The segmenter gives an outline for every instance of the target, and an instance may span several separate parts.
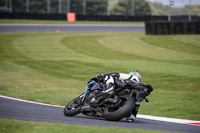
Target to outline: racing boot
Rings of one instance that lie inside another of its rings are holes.
[[[136,105],[134,109],[129,117],[126,117],[127,121],[129,122],[133,122],[136,118],[138,111],[139,108],[141,103],[137,102],[136,101]]]
[[[136,118],[132,113],[129,117],[126,117],[127,121],[129,122],[133,122]]]

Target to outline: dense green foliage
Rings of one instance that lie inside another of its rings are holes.
[[[192,3],[191,8],[188,4],[187,2],[184,6],[180,7],[173,7],[175,6],[171,7],[171,9],[170,10],[172,15],[188,15],[189,11],[190,13],[190,10],[192,15],[196,15],[200,16],[200,4],[193,4]],[[153,3],[149,2],[149,7],[150,5],[152,15],[168,15],[169,6],[168,5],[164,5],[160,3]],[[182,2],[180,1],[175,1],[178,2]]]
[[[134,15],[168,15],[168,12],[169,6],[161,3],[148,1],[146,0],[139,0],[135,1],[133,6],[134,10],[134,11],[132,11],[132,0],[107,0],[109,1],[103,0],[61,0],[61,10],[60,8],[61,13],[74,12],[78,14],[84,14],[84,4],[85,6],[85,13],[88,14],[93,14],[104,15],[108,14],[119,15],[130,15],[134,12]],[[29,12],[32,13],[48,13],[48,1],[49,1],[49,13],[60,13],[59,10],[59,0],[34,0],[29,0]],[[180,5],[178,6],[172,6],[171,9],[171,14],[174,15],[187,15],[190,11],[192,15],[196,15],[200,16],[200,5],[192,1],[192,4],[190,8],[189,3],[189,1],[174,1],[175,5]],[[12,11],[15,12],[26,12],[26,10],[27,0],[12,0]],[[9,0],[0,0],[0,7],[2,8],[7,7],[5,6],[10,7]]]
[[[59,0],[29,0],[29,12],[32,13],[48,13],[48,3],[49,5],[49,13],[59,13]],[[61,13],[74,12],[80,14],[82,14],[84,9],[83,8],[83,0],[61,0]],[[87,1],[86,6],[86,13],[89,14],[103,14],[105,15],[107,11],[108,2],[106,1]],[[15,12],[26,12],[27,0],[12,0],[12,11]],[[5,7],[6,3],[5,2],[7,1],[3,0],[0,0],[0,7]],[[10,5],[11,4],[7,3],[7,6],[10,7]]]
[[[142,33],[85,33],[36,33],[0,34],[0,94],[12,96],[42,102],[54,104],[64,105],[72,99],[82,93],[88,80],[93,77],[98,73],[113,72],[111,71],[127,73],[135,68],[142,73],[142,82],[152,84],[154,90],[149,97],[150,103],[143,103],[138,113],[152,115],[200,120],[200,99],[199,95],[200,75],[200,47],[199,43],[200,39],[199,35],[184,35],[162,36],[147,36]]]
[[[117,3],[112,11],[114,13],[118,15],[133,15],[131,14],[136,15],[151,15],[151,10],[148,2],[146,2],[143,0],[139,1],[141,2],[136,2],[132,3],[132,1],[119,1],[118,4]]]

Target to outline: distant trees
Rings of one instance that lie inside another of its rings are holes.
[[[200,16],[200,5],[196,4],[192,6],[192,13],[193,15],[197,15]]]
[[[193,4],[191,7],[191,9],[190,8],[190,6],[186,4],[186,5],[183,6],[185,7],[172,7],[171,10],[171,14],[174,15],[187,15],[189,11],[190,10],[192,10],[191,11],[192,15],[196,15],[200,16],[200,5],[198,4]],[[151,14],[154,15],[168,15],[168,11],[169,7],[168,5],[164,5],[160,3],[153,3],[149,2],[149,5],[151,9]]]
[[[104,15],[108,14],[117,15],[168,15],[168,9],[169,9],[168,5],[164,5],[161,3],[154,2],[153,4],[152,2],[145,0],[0,0],[0,9],[10,8],[11,7],[13,12],[20,12],[41,13],[61,13],[74,12],[78,14],[89,14]],[[171,10],[171,14],[174,15],[187,15],[190,10],[191,14],[200,16],[200,5],[198,4],[194,4],[190,7],[187,3],[184,7],[172,7]]]
[[[86,9],[87,14],[95,14],[102,15],[106,15],[108,7],[108,1],[88,1],[87,4],[87,9],[86,7],[87,11]]]
[[[78,0],[75,0],[77,1],[73,0],[71,1],[70,2],[70,12],[74,12],[78,14],[82,14],[84,9],[83,8],[83,1],[81,0],[82,1]],[[67,5],[67,4],[68,3],[64,4]],[[67,12],[66,10],[65,12]]]
[[[141,0],[139,3],[138,1],[134,2],[133,0],[130,0],[126,1],[119,1],[116,5],[111,12],[112,12],[118,15],[151,15],[151,9],[148,2],[145,2],[145,0]]]
[[[73,12],[80,14],[90,14],[105,15],[107,12],[108,5],[108,1],[102,0],[104,1],[98,0],[91,0],[93,1],[89,0],[90,1],[84,0],[86,1],[82,0],[71,0],[70,4],[71,8],[70,6],[70,11]],[[85,6],[84,4],[85,1]]]
[[[29,0],[29,12],[34,13],[47,13],[47,0]],[[26,4],[27,0],[12,0],[12,11],[15,12],[26,12],[26,7],[27,9]],[[50,12],[52,12],[57,13],[58,9],[58,0],[50,0],[50,3],[48,4],[53,5],[55,6],[50,6]]]
[[[70,12],[74,12],[79,14],[83,14],[84,11],[84,9],[86,14],[100,14],[104,15],[107,13],[108,5],[108,1],[102,0],[104,1],[96,0],[90,0],[88,1],[86,0],[85,9],[84,8],[84,0],[61,0],[61,13],[65,13],[69,11]],[[59,0],[28,0],[29,2],[29,12],[34,13],[55,13],[59,13]],[[26,4],[27,0],[13,0],[12,2],[12,6],[13,12],[26,12]],[[49,8],[49,12],[48,12],[48,8]],[[49,3],[49,6],[48,5]]]

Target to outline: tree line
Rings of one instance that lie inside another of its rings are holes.
[[[162,3],[152,3],[148,1],[142,0],[133,2],[132,0],[78,0],[0,0],[0,7],[12,7],[12,12],[19,12],[40,13],[61,13],[74,12],[78,14],[100,15],[111,15],[109,14],[118,15],[167,15],[168,13],[169,6],[161,4]],[[200,17],[200,5],[192,5],[192,7],[188,6],[190,5],[186,5],[183,7],[172,7],[171,10],[171,14],[174,15],[186,15],[189,11],[194,15],[199,15]]]

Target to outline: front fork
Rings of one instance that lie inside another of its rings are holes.
[[[132,114],[136,117],[140,106],[141,102],[137,102],[137,99],[135,97],[135,107],[132,111]],[[130,94],[130,96],[133,96],[133,89]],[[136,95],[137,95],[137,94],[136,93]],[[146,99],[145,100],[146,102]]]
[[[132,114],[136,117],[137,114],[140,106],[140,104],[135,104],[135,108],[133,109]]]

